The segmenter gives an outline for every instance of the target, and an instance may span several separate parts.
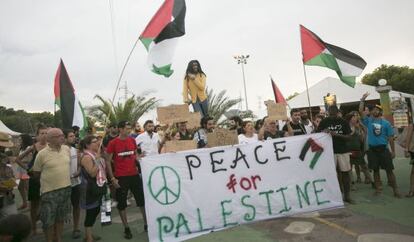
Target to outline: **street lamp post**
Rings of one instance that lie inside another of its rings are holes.
[[[246,111],[248,110],[248,105],[247,94],[246,85],[244,69],[244,65],[247,64],[247,60],[249,57],[249,55],[237,55],[233,57],[237,62],[237,64],[241,64],[242,71],[243,77],[244,93],[245,95]]]

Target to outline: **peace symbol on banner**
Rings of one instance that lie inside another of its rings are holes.
[[[180,178],[177,172],[173,168],[166,166],[159,166],[154,168],[151,173],[149,178],[148,185],[151,194],[154,199],[158,202],[163,205],[169,205],[175,203],[179,199],[181,190],[181,185]]]

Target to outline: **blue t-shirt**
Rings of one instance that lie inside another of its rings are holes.
[[[368,145],[370,146],[387,145],[388,143],[388,138],[393,136],[395,134],[394,133],[393,129],[388,121],[382,118],[380,119],[375,119],[371,117],[366,117],[362,119],[363,124],[367,127],[368,135]]]

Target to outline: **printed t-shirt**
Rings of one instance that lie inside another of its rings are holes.
[[[137,147],[134,139],[130,137],[126,137],[125,139],[121,139],[118,137],[109,142],[106,152],[109,154],[113,154],[113,157],[115,172],[114,171],[116,177],[129,176],[133,176],[138,174],[138,169],[136,165],[136,151]]]

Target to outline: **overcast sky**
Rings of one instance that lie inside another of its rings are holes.
[[[164,105],[181,103],[182,79],[189,59],[198,59],[207,75],[207,86],[217,91],[225,89],[230,97],[235,98],[243,95],[242,75],[241,68],[232,57],[237,54],[249,54],[248,63],[245,67],[249,108],[258,113],[263,113],[264,105],[259,110],[259,100],[273,99],[269,78],[271,73],[285,97],[295,92],[303,92],[305,88],[300,46],[299,23],[317,34],[326,42],[345,48],[362,56],[368,64],[361,77],[382,64],[414,66],[414,0],[344,0],[304,1],[294,0],[286,1],[264,0],[187,0],[186,35],[180,38],[173,61],[174,74],[168,79],[151,73],[146,63],[147,55],[144,46],[139,43],[126,70],[122,84],[126,81],[131,92],[137,94],[152,89]],[[0,0],[0,106],[31,111],[53,111],[54,96],[53,91],[53,80],[61,57],[64,61],[78,96],[85,107],[97,102],[93,98],[96,93],[110,99],[114,92],[118,75],[132,46],[163,1],[159,0],[101,0],[41,1]],[[310,87],[326,76],[336,77],[334,71],[318,67],[306,67]],[[111,26],[111,8],[113,22]]]

